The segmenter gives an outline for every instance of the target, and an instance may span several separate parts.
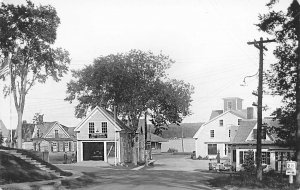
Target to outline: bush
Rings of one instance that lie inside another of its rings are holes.
[[[253,150],[249,150],[247,153],[246,151],[244,163],[242,165],[245,171],[246,172],[251,173],[255,172],[254,156],[254,154]]]

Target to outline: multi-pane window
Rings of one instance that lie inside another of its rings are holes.
[[[65,151],[70,151],[69,148],[69,142],[64,142],[64,145]]]
[[[231,136],[231,130],[229,128],[228,135],[230,138]]]
[[[58,151],[58,147],[57,142],[52,142],[52,150],[53,152],[57,152]]]
[[[241,124],[242,119],[238,119],[238,125],[240,125],[240,122]]]
[[[210,137],[213,138],[214,138],[214,130],[210,130]]]
[[[223,126],[223,120],[219,120],[219,126]]]
[[[262,152],[261,158],[262,160],[262,164],[265,164],[270,165],[270,152]]]
[[[89,131],[90,135],[91,133],[95,133],[95,129],[94,122],[89,122]]]
[[[107,133],[107,122],[102,122],[102,133]]]
[[[216,155],[217,153],[217,144],[208,144],[208,155]]]

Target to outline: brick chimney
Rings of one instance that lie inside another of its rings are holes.
[[[254,119],[254,108],[252,107],[247,107],[247,119]]]

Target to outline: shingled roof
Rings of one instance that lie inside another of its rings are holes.
[[[257,120],[242,120],[235,136],[231,142],[229,143],[232,144],[256,144],[256,140],[247,141],[247,137],[249,136],[253,129],[256,125],[257,124]],[[269,126],[278,126],[279,124],[279,122],[272,119],[263,119],[262,123],[265,124],[267,124]],[[267,133],[272,138],[271,142],[270,140],[266,140],[262,141],[262,144],[273,144],[274,142],[274,138],[276,138],[276,135]]]

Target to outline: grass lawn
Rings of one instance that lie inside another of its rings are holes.
[[[5,152],[1,151],[0,152],[0,185],[10,183],[27,182],[43,180],[48,180],[58,178],[53,175],[41,170],[35,166],[30,164],[19,158]]]
[[[277,190],[290,190],[297,189],[296,186],[292,185],[290,186],[288,182],[288,178],[284,173],[282,177],[281,174],[273,173],[275,172],[264,173],[262,182],[260,182],[256,180],[256,176],[255,174],[251,174],[244,172],[236,172],[238,173],[234,173],[231,175],[227,174],[210,180],[210,182],[213,186],[220,187],[230,187],[238,189],[250,189],[248,188],[255,189]]]

